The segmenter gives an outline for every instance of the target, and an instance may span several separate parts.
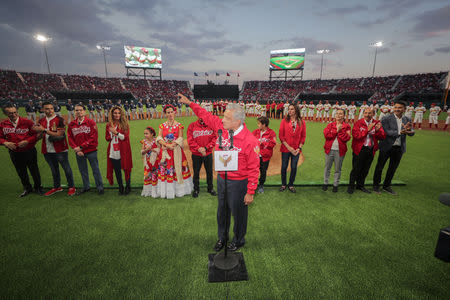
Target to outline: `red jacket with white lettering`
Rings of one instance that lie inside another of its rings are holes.
[[[304,144],[306,137],[306,124],[304,120],[302,120],[301,125],[297,123],[295,131],[291,122],[284,119],[283,118],[280,124],[279,134],[279,138],[281,142],[285,141],[287,144],[295,149],[298,149],[300,144]],[[282,144],[279,151],[286,153],[290,151]]]
[[[353,139],[352,142],[352,151],[358,156],[360,152],[365,143],[368,132],[368,127],[364,118],[359,120],[354,124],[352,132]],[[373,155],[378,149],[378,141],[384,139],[386,135],[385,134],[383,127],[379,127],[381,128],[372,135],[373,139]],[[371,119],[375,124],[380,123],[380,121]]]
[[[247,194],[254,194],[258,183],[259,169],[259,142],[246,127],[244,123],[242,130],[238,134],[233,136],[233,147],[232,151],[238,151],[238,171],[228,172],[228,180],[241,180],[248,179],[247,190]],[[197,104],[193,103],[193,102],[189,105],[196,115],[200,118],[216,133],[221,128],[223,132],[222,137],[222,146],[230,146],[230,141],[229,132],[223,128],[222,120],[218,117],[211,114]],[[218,140],[216,142],[216,150],[220,150]],[[223,179],[225,174],[223,171],[218,173]]]
[[[276,138],[276,133],[271,129],[269,128],[268,127],[261,137],[261,130],[259,129],[254,130],[252,133],[259,141],[260,143],[260,152],[263,162],[269,161],[271,158],[273,154],[273,149],[275,146],[277,141]]]
[[[14,142],[17,148],[11,151],[18,152],[25,152],[33,148],[37,141],[37,133],[32,130],[34,123],[30,120],[19,116],[16,129],[10,119],[3,120],[0,124],[0,145],[2,145],[6,142]],[[23,140],[27,140],[28,144],[22,148],[18,147],[18,143]]]
[[[86,154],[97,150],[98,142],[98,130],[95,122],[91,119],[85,117],[80,124],[77,119],[73,120],[68,127],[68,141],[71,148],[81,147],[84,154]]]
[[[130,179],[131,170],[133,166],[132,157],[131,147],[129,137],[130,132],[129,127],[127,130],[123,130],[117,127],[116,131],[124,135],[124,140],[119,140],[119,149],[120,153],[121,169],[124,170],[126,182]],[[113,177],[113,165],[111,159],[109,158],[110,154],[111,142],[112,140],[110,128],[111,129],[109,122],[106,126],[105,135],[105,139],[109,143],[107,147],[107,178],[111,186],[114,182]]]
[[[56,115],[52,118],[47,127],[47,118],[45,117],[42,118],[38,121],[41,126],[50,131],[56,132],[62,129],[65,133],[65,125],[64,120],[63,118]],[[64,136],[65,137],[61,140],[52,142],[55,150],[55,153],[59,153],[68,150],[68,145],[66,137]],[[46,134],[44,132],[42,140],[42,145],[41,150],[43,154],[47,154],[46,139]]]
[[[192,123],[188,126],[187,135],[187,139],[192,155],[201,156],[203,155],[197,149],[201,147],[206,147],[206,155],[210,155],[215,146],[216,141],[217,137],[216,133],[207,125],[203,122],[199,121],[202,119],[198,119],[198,120]]]
[[[345,155],[347,151],[347,143],[351,137],[351,133],[347,135],[347,131],[351,131],[351,126],[343,121],[342,126],[338,133],[337,128],[337,122],[332,122],[327,125],[323,132],[325,137],[325,146],[324,144],[325,153],[328,154],[330,153],[333,142],[337,137],[339,148],[339,156],[341,157]]]

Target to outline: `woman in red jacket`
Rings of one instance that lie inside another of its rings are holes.
[[[334,166],[335,170],[334,175],[333,192],[337,192],[340,178],[342,165],[347,149],[347,143],[351,137],[351,129],[350,125],[344,122],[345,113],[343,109],[338,109],[335,114],[336,121],[328,124],[323,132],[325,137],[325,143],[324,147],[325,151],[324,183],[322,188],[325,192],[328,188],[328,185],[331,168],[334,161]]]
[[[295,180],[297,169],[298,160],[306,137],[306,128],[305,121],[301,118],[298,106],[290,104],[288,109],[288,113],[285,118],[281,122],[279,132],[279,138],[282,144],[280,150],[282,153],[282,162],[281,173],[282,185],[279,191],[284,191],[287,187],[291,192],[295,193],[296,191],[293,185]],[[291,159],[291,171],[288,185],[286,185],[286,174],[289,161]]]
[[[131,190],[130,181],[130,177],[132,166],[133,168],[132,161],[131,148],[129,138],[129,126],[125,111],[120,106],[114,106],[109,113],[109,121],[106,127],[105,138],[109,143],[107,150],[107,178],[110,184],[113,185],[113,169],[119,186],[119,194],[129,194]],[[125,190],[123,186],[121,170],[124,170],[126,183]]]

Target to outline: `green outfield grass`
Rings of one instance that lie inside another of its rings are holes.
[[[311,298],[334,299],[370,298],[375,299],[449,299],[450,265],[437,260],[433,255],[439,231],[450,224],[450,208],[438,203],[439,193],[450,191],[450,132],[421,131],[408,140],[408,151],[403,158],[395,179],[405,182],[406,186],[395,186],[398,196],[355,193],[349,196],[342,187],[338,193],[324,192],[318,187],[298,187],[296,195],[286,191],[280,194],[277,187],[269,187],[264,194],[257,195],[249,210],[247,243],[243,249],[250,281],[210,284],[207,280],[207,257],[216,241],[216,198],[208,196],[203,189],[198,198],[186,197],[171,200],[140,197],[143,169],[138,153],[143,130],[148,124],[156,128],[162,120],[133,121],[131,136],[134,165],[131,182],[135,187],[129,196],[119,196],[116,190],[110,189],[102,196],[92,193],[70,198],[63,192],[48,198],[34,195],[18,199],[22,187],[5,148],[0,148],[1,171],[0,253],[2,298],[141,298],[164,299],[224,299],[227,292],[230,299],[307,299]],[[308,122],[304,152],[306,160],[299,170],[296,183],[322,180],[324,159],[322,131],[326,124]],[[105,124],[99,124],[99,161],[105,184],[106,160]],[[49,167],[38,153],[43,185],[50,186],[52,182]],[[80,186],[81,180],[73,152],[69,153],[76,184]],[[347,154],[343,168],[343,180],[348,180],[351,164],[351,153]],[[256,128],[256,119],[247,119],[247,125],[252,130]],[[194,117],[178,118],[186,127]],[[270,126],[278,132],[279,121],[271,121]],[[279,176],[271,176],[268,182],[279,182]],[[372,180],[375,161],[367,179]]]

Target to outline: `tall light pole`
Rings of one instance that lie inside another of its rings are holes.
[[[110,50],[110,46],[100,45],[96,45],[96,47],[98,50],[102,50],[103,55],[104,59],[105,73],[105,78],[109,77],[108,76],[107,70],[106,57],[105,51],[109,51]]]
[[[324,54],[328,53],[331,51],[328,49],[321,49],[316,51],[318,52],[316,53],[321,54],[321,67],[320,76],[320,80],[322,79],[323,69]]]
[[[49,75],[51,73],[49,64],[47,51],[46,46],[46,42],[48,42],[51,38],[45,36],[40,34],[36,34],[38,35],[35,35],[35,39],[42,43],[43,44],[46,60],[48,71]]]
[[[383,46],[383,42],[382,41],[378,41],[380,42],[377,42],[370,45],[375,47],[375,53],[373,66],[373,70],[372,77],[374,77],[376,62],[377,52],[378,48],[382,47]]]

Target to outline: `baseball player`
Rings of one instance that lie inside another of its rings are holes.
[[[426,111],[426,108],[424,107],[422,102],[419,102],[419,106],[416,107],[414,111],[415,111],[414,123],[414,127],[416,127],[416,124],[418,124],[418,128],[421,129],[422,129],[421,127],[423,119],[423,116]]]

